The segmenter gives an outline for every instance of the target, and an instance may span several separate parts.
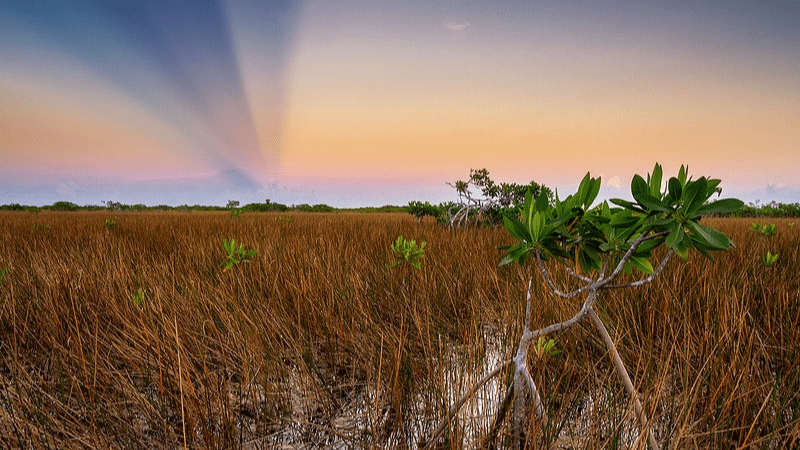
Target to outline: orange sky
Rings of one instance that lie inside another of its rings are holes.
[[[509,2],[500,9],[476,1],[390,2],[307,1],[280,11],[264,10],[258,2],[207,1],[201,27],[175,19],[181,34],[155,41],[150,29],[125,15],[94,10],[90,0],[75,2],[106,39],[87,51],[80,31],[64,43],[63,31],[13,9],[0,11],[11,18],[8,64],[0,65],[0,144],[0,203],[22,200],[45,202],[64,193],[56,184],[80,185],[79,204],[112,191],[133,199],[139,186],[144,203],[180,201],[195,192],[273,198],[288,203],[311,201],[360,204],[449,199],[445,182],[468,176],[469,168],[488,168],[496,180],[523,182],[534,180],[556,187],[571,187],[589,170],[610,180],[608,197],[623,194],[632,175],[648,171],[657,160],[670,172],[687,163],[694,174],[716,176],[737,196],[800,202],[800,88],[799,6],[780,3],[689,5],[655,2],[625,2],[603,5],[593,2]],[[291,15],[278,33],[257,25],[269,14]],[[187,192],[160,195],[148,184],[154,180],[167,185],[179,179]],[[393,195],[360,194],[382,184]]]

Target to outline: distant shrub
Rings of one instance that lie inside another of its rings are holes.
[[[268,203],[251,203],[244,206],[239,209],[242,212],[284,212],[289,210],[289,207],[283,204],[270,202]]]
[[[81,208],[76,204],[71,202],[65,201],[59,201],[52,204],[48,209],[55,211],[77,211]]]
[[[336,208],[330,206],[325,204],[316,204],[312,206],[307,204],[302,204],[295,206],[295,210],[302,212],[332,212],[336,211]]]

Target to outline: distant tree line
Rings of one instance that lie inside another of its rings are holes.
[[[408,213],[408,207],[402,206],[387,205],[379,207],[338,208],[324,204],[313,204],[286,205],[267,200],[263,203],[250,203],[240,207],[238,201],[230,200],[226,206],[191,205],[185,204],[177,206],[162,205],[150,206],[143,204],[126,204],[114,201],[103,201],[101,205],[85,205],[81,206],[67,201],[58,201],[50,205],[40,207],[23,205],[16,203],[0,205],[0,211],[26,211],[30,212],[49,211],[132,211],[136,212],[155,211],[176,211],[180,212],[201,211],[229,211],[234,210],[238,213],[259,212],[392,212]]]
[[[474,171],[482,185],[482,197],[469,192],[469,186],[476,184],[471,176],[471,183],[460,181],[449,185],[454,187],[459,195],[459,202],[452,201],[433,204],[427,201],[410,201],[407,206],[386,205],[379,207],[338,208],[324,204],[310,204],[288,205],[267,201],[263,203],[250,203],[239,207],[238,202],[230,201],[227,206],[190,205],[186,204],[177,206],[162,205],[150,206],[142,204],[128,204],[112,201],[104,201],[102,205],[86,205],[82,206],[66,201],[58,201],[50,205],[39,207],[15,203],[0,205],[0,211],[26,211],[30,212],[47,211],[175,211],[183,212],[198,211],[229,211],[234,208],[238,213],[261,212],[354,212],[381,213],[409,213],[420,219],[429,216],[446,225],[455,225],[458,219],[462,225],[466,223],[488,225],[501,225],[503,215],[516,214],[517,209],[522,206],[526,190],[531,188],[535,198],[542,193],[552,201],[553,195],[551,190],[545,186],[532,182],[526,185],[488,183],[488,172]],[[772,218],[789,217],[793,218],[800,217],[800,203],[785,203],[773,202],[762,204],[758,201],[747,204],[735,214],[726,214],[717,216],[744,217],[768,217]]]
[[[766,204],[761,204],[757,199],[756,202],[752,202],[742,207],[734,216],[739,217],[769,217],[773,218],[788,217],[800,217],[800,203],[780,203],[773,201]]]

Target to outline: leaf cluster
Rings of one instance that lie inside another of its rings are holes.
[[[140,287],[137,292],[131,295],[131,299],[138,307],[142,307],[143,304],[146,298],[146,292],[144,289]]]
[[[777,227],[774,223],[766,225],[759,223],[752,223],[750,231],[756,231],[764,236],[772,236],[777,231]]]
[[[391,250],[402,258],[392,263],[390,267],[394,268],[401,264],[408,264],[417,269],[421,269],[421,264],[424,257],[424,253],[426,242],[422,241],[419,245],[415,240],[406,240],[401,234],[391,246]]]
[[[226,271],[243,262],[249,262],[249,259],[253,257],[259,251],[256,249],[245,250],[244,245],[240,243],[237,248],[236,241],[232,238],[228,240],[223,239],[223,246],[227,254],[226,262],[223,263]]]
[[[775,264],[779,258],[779,254],[772,254],[769,250],[762,259],[762,261],[765,267],[769,267]]]
[[[540,358],[547,356],[555,356],[561,353],[561,351],[555,348],[556,344],[554,339],[548,339],[541,335],[534,344],[534,351],[536,355]]]
[[[720,180],[701,177],[695,180],[688,176],[686,168],[682,165],[676,177],[670,177],[662,189],[662,167],[657,163],[652,171],[646,178],[636,174],[631,181],[632,200],[614,199],[592,206],[599,192],[602,180],[586,174],[576,193],[561,200],[556,192],[554,204],[549,203],[544,195],[536,199],[531,193],[526,194],[525,201],[519,211],[519,218],[509,217],[503,218],[506,228],[518,242],[508,248],[508,255],[501,261],[501,265],[513,262],[523,263],[527,255],[533,253],[544,259],[555,258],[561,262],[577,264],[585,272],[600,270],[605,263],[613,262],[615,267],[627,252],[632,249],[624,268],[629,272],[633,267],[650,275],[654,270],[649,260],[654,249],[663,244],[686,260],[690,249],[694,249],[713,261],[710,251],[729,249],[733,244],[725,234],[699,223],[703,215],[736,212],[744,203],[737,199],[708,200],[721,192],[719,187]]]

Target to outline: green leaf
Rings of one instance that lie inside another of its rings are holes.
[[[682,186],[686,186],[687,178],[688,166],[686,167],[682,164],[679,170],[678,179],[680,183]]]
[[[687,222],[687,226],[692,233],[703,243],[712,249],[723,250],[729,249],[731,245],[730,239],[724,234],[712,228],[703,226],[691,221]]]
[[[661,229],[663,230],[664,227],[673,224],[675,220],[673,217],[664,217],[662,218],[656,218],[652,219],[650,223],[654,228]]]
[[[576,194],[577,200],[580,205],[584,204],[589,192],[591,189],[591,179],[590,174],[588,171],[582,180],[579,186],[578,190]]]
[[[585,208],[589,208],[596,198],[599,192],[601,185],[601,178],[597,178],[595,179],[591,179],[589,185],[586,197],[583,203]]]
[[[640,193],[634,196],[638,203],[648,210],[653,211],[657,211],[669,213],[674,211],[668,207],[657,198],[647,193]]]
[[[602,262],[600,256],[596,253],[586,248],[582,248],[579,252],[578,259],[582,269],[586,273],[590,272],[593,270],[598,270],[602,267]]]
[[[529,240],[529,236],[528,232],[522,224],[518,220],[504,215],[503,220],[504,224],[507,230],[513,237],[519,241],[525,241]]]
[[[669,197],[675,202],[680,201],[682,192],[682,186],[680,181],[677,178],[673,177],[669,179],[668,183]]]
[[[517,262],[521,264],[524,260],[524,257],[528,251],[528,247],[522,244],[517,244],[508,248],[508,253],[506,257],[502,259],[499,265],[502,266],[508,264],[512,262]]]
[[[662,237],[651,238],[641,243],[633,255],[642,256],[649,257],[653,250],[665,242],[667,236],[660,236]]]
[[[654,197],[659,198],[661,195],[662,169],[660,165],[657,162],[654,167],[652,175],[650,178],[650,194]]]
[[[530,189],[526,191],[523,207],[523,208],[520,215],[521,217],[525,217],[527,215],[526,211],[530,211],[532,204],[533,200],[533,196],[531,191]]]
[[[543,223],[542,217],[540,216],[540,212],[536,211],[532,218],[530,224],[529,222],[528,227],[533,238],[533,242],[538,242],[539,240],[540,233],[542,229]]]
[[[641,213],[645,213],[645,211],[635,204],[629,201],[617,198],[613,198],[609,200],[615,204],[629,210]]]
[[[673,250],[684,260],[688,259],[688,253],[690,248],[692,247],[690,239],[682,239],[681,241],[674,244]]]
[[[601,209],[601,213],[602,217],[607,218],[610,220],[613,216],[610,208],[607,201],[603,201]]]
[[[642,257],[636,256],[631,256],[630,261],[633,266],[639,270],[649,275],[653,273],[654,269],[652,265],[648,259]]]
[[[721,193],[721,188],[718,188],[718,186],[721,182],[721,180],[717,179],[707,179],[707,188],[706,199],[710,198],[714,193]]]
[[[536,198],[535,206],[537,211],[542,212],[543,212],[547,211],[550,205],[547,197],[548,196],[543,193],[539,193],[541,194]]]
[[[631,184],[631,193],[635,199],[639,194],[647,193],[649,189],[647,184],[643,178],[637,174],[633,178]]]
[[[744,202],[738,199],[723,199],[712,202],[701,207],[697,212],[699,214],[728,214],[737,212],[744,206]]]
[[[697,180],[688,184],[683,196],[683,204],[681,209],[684,214],[688,216],[694,216],[699,208],[700,208],[705,201],[707,197],[705,196],[707,183],[705,178],[702,177]]]
[[[677,245],[681,243],[685,235],[684,227],[679,221],[675,227],[666,238],[665,245],[669,248],[674,250]]]
[[[692,244],[694,248],[698,251],[705,257],[711,261],[715,262],[714,258],[710,253],[711,248],[703,242],[701,238],[696,235],[688,235]]]

